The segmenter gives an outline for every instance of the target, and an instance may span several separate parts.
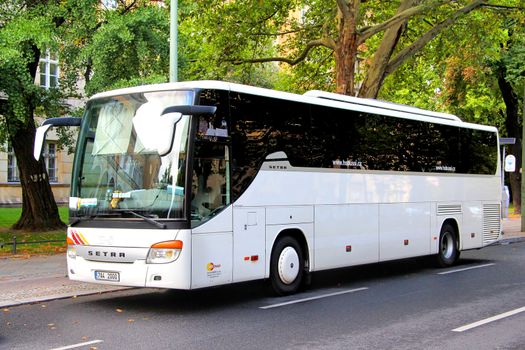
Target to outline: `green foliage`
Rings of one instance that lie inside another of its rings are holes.
[[[169,69],[169,19],[166,11],[153,6],[147,6],[135,10],[123,16],[116,12],[108,16],[106,24],[102,25],[93,36],[91,41],[85,48],[84,56],[91,57],[92,63],[93,76],[85,88],[88,95],[112,88],[158,82],[166,82]]]
[[[269,87],[273,85],[274,77],[278,69],[276,63],[269,63],[254,65],[235,65],[232,60],[242,57],[258,57],[274,54],[273,40],[276,38],[270,34],[282,25],[287,13],[285,6],[289,1],[236,1],[226,2],[219,0],[210,0],[197,2],[185,1],[180,2],[179,48],[180,68],[180,80],[207,79],[217,79]]]
[[[380,94],[381,98],[433,110],[456,114],[465,121],[498,126],[503,132],[505,128],[505,105],[502,99],[493,65],[507,55],[507,44],[509,40],[509,28],[516,29],[518,23],[508,24],[509,15],[523,18],[523,12],[511,9],[480,9],[461,19],[452,27],[447,30],[386,79]],[[500,5],[515,6],[516,1],[501,1]],[[427,25],[424,21],[421,26]]]
[[[525,31],[513,34],[513,40],[512,45],[507,52],[503,55],[502,60],[503,63],[506,67],[507,75],[506,80],[512,84],[517,92],[522,92],[525,87]]]
[[[35,86],[33,79],[28,68],[34,59],[32,48],[37,47],[41,52],[54,46],[53,25],[51,14],[55,9],[38,6],[25,11],[22,15],[16,16],[11,12],[12,20],[2,23],[0,33],[0,82],[0,93],[7,97],[2,106],[0,123],[0,142],[4,142],[8,136],[6,126],[10,117],[9,125],[13,133],[18,124],[30,122],[28,119],[36,105],[40,105],[44,108],[52,108],[52,103],[40,103],[48,98],[48,94]]]

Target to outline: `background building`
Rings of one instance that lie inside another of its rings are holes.
[[[66,149],[60,150],[58,146],[58,136],[52,128],[48,133],[43,151],[43,155],[48,172],[51,186],[57,203],[59,204],[68,202],[73,155],[68,153]],[[22,205],[22,190],[19,178],[19,172],[17,166],[17,161],[12,148],[8,143],[0,146],[0,206],[11,205]],[[55,87],[59,85],[60,70],[58,58],[54,55],[47,52],[41,58],[35,81],[35,83],[46,89]],[[70,105],[79,105],[81,101],[71,99],[65,102]]]

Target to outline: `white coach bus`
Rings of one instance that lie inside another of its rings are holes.
[[[193,289],[258,279],[268,279],[277,294],[295,293],[314,271],[434,254],[440,266],[450,266],[456,262],[462,250],[481,248],[500,239],[500,205],[501,181],[497,130],[493,127],[469,124],[452,115],[427,111],[411,107],[317,91],[299,95],[216,81],[197,81],[137,87],[100,93],[89,100],[83,118],[49,118],[37,132],[35,157],[39,156],[45,132],[52,126],[80,125],[72,178],[67,258],[69,278],[73,280],[129,286]]]

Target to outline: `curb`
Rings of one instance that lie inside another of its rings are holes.
[[[0,308],[7,308],[39,303],[65,299],[74,298],[82,296],[99,295],[106,294],[118,291],[136,289],[135,287],[119,287],[121,288],[110,289],[110,290],[82,292],[73,294],[62,294],[50,295],[42,297],[24,299],[20,300],[8,300],[4,302],[0,302]]]
[[[525,237],[508,237],[510,238],[505,238],[496,242],[490,245],[507,245],[517,243],[525,242]]]

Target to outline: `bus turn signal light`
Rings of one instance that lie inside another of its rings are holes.
[[[175,240],[171,241],[166,241],[157,243],[152,245],[151,248],[162,249],[182,249],[183,247],[183,242],[179,240]]]
[[[71,259],[76,259],[76,244],[73,239],[68,236],[66,237],[67,247],[67,256]]]
[[[179,240],[174,240],[170,241],[165,241],[154,244],[150,248],[146,262],[149,264],[170,263],[178,259],[181,253],[183,245],[183,242]]]

